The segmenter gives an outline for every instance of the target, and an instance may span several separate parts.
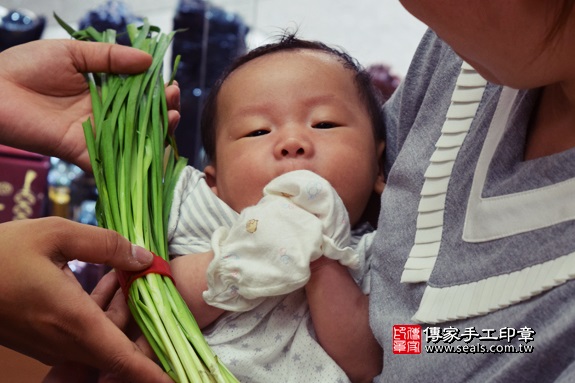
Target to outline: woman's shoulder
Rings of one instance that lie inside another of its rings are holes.
[[[458,75],[461,70],[462,60],[453,50],[429,28],[424,35],[415,53],[407,73],[396,91],[383,107],[384,120],[386,131],[386,172],[390,169],[416,119],[420,116],[422,111],[431,110],[435,113],[440,110],[448,107]]]
[[[433,30],[428,29],[424,35],[415,53],[407,74],[404,80],[405,86],[415,89],[427,89],[433,84],[437,84],[443,87],[450,84],[457,76],[462,64],[462,60]],[[419,92],[422,98],[426,92]]]

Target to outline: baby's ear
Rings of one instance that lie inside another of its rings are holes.
[[[378,172],[376,180],[374,184],[374,192],[381,195],[385,186],[384,174],[383,169],[383,164],[384,162],[383,155],[385,144],[383,141],[378,144],[377,150],[378,164]]]
[[[384,181],[383,174],[379,174],[376,181],[374,185],[374,191],[377,195],[381,195],[382,194],[385,187],[385,183]]]
[[[216,196],[218,196],[216,177],[216,170],[215,166],[211,165],[209,165],[205,167],[204,172],[206,176],[206,180],[207,184]]]

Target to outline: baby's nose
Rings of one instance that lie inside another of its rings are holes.
[[[288,158],[293,157],[308,156],[312,154],[312,146],[310,141],[303,137],[297,137],[291,136],[282,141],[279,145],[276,151],[277,155],[280,157]]]

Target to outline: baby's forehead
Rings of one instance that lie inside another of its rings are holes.
[[[274,97],[283,92],[286,97],[311,97],[309,93],[317,95],[329,95],[335,99],[339,99],[348,103],[364,103],[359,86],[355,79],[356,73],[347,66],[337,55],[319,50],[298,48],[267,53],[252,59],[238,67],[228,75],[219,90],[218,103],[223,106],[230,102],[234,104],[257,100],[261,101],[267,97]],[[237,98],[241,92],[241,99]]]
[[[336,55],[322,50],[296,48],[292,49],[270,52],[252,59],[233,70],[223,81],[218,98],[219,103],[223,97],[240,92],[244,94],[244,98],[251,96],[256,89],[264,93],[288,92],[290,94],[298,94],[307,89],[313,88],[317,91],[332,92],[336,91],[345,93],[348,102],[355,101],[362,103],[361,90],[356,81],[356,73]],[[300,84],[297,88],[295,84]]]
[[[242,68],[246,68],[255,65],[270,64],[273,70],[273,62],[282,62],[288,58],[291,62],[296,62],[300,61],[308,65],[324,65],[343,70],[340,75],[353,78],[357,71],[341,57],[339,57],[336,53],[319,49],[309,48],[301,48],[296,48],[286,49],[270,52],[254,58],[246,62],[230,73],[230,76],[236,72],[239,72]]]

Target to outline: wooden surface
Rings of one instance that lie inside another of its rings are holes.
[[[24,355],[11,350],[4,347],[0,346],[0,383],[40,383],[48,371],[50,367]]]

